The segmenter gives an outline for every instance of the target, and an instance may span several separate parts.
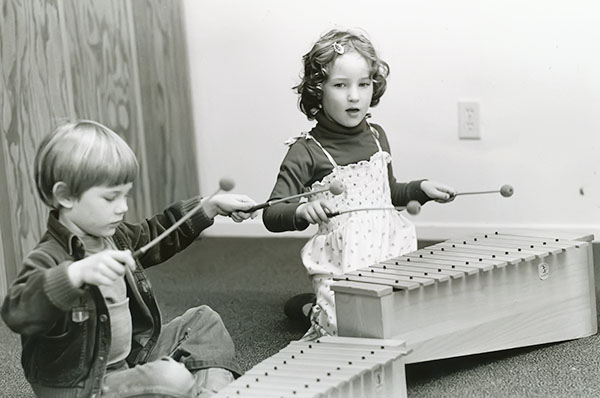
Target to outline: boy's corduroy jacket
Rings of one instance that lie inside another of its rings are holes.
[[[84,248],[80,239],[65,228],[58,220],[57,211],[52,211],[48,219],[47,230],[39,243],[25,258],[22,269],[10,288],[2,306],[1,316],[10,329],[22,336],[22,365],[26,377],[36,392],[43,391],[43,396],[70,397],[91,397],[100,395],[111,340],[110,331],[110,321],[104,299],[97,286],[74,287],[68,279],[67,268],[71,263],[84,258]],[[143,269],[163,262],[192,243],[202,231],[213,223],[201,209],[191,217],[176,230],[136,261],[137,268],[126,279],[132,320],[133,334],[131,352],[127,359],[130,366],[144,362],[153,348],[161,329],[161,315],[151,287]],[[199,197],[173,204],[162,213],[137,224],[121,223],[113,236],[114,241],[119,249],[135,251],[156,237],[199,203]]]

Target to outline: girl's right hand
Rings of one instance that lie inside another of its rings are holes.
[[[299,205],[296,210],[296,217],[303,219],[312,224],[327,222],[330,218],[326,214],[331,212],[326,203],[321,201],[312,201],[310,202],[306,202]]]
[[[258,213],[257,211],[250,213],[244,212],[257,204],[255,201],[246,195],[238,194],[220,194],[218,195],[213,195],[207,198],[202,198],[202,206],[207,216],[212,219],[217,215],[222,215],[231,217],[237,223],[249,218],[255,218]]]
[[[128,250],[123,251],[115,250],[106,250],[72,263],[68,268],[68,276],[73,285],[78,288],[84,284],[97,285],[110,285],[116,280],[124,275],[127,266],[133,271],[136,265],[131,252]]]

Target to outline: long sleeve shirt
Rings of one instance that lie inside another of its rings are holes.
[[[365,119],[357,127],[349,128],[342,126],[320,113],[316,115],[318,124],[309,132],[333,158],[338,165],[342,166],[369,160],[372,155],[378,151],[378,147],[373,135],[371,126],[376,130],[379,142],[383,150],[391,154],[390,146],[385,132],[381,126],[367,123]],[[268,200],[275,200],[308,191],[313,183],[319,181],[333,170],[333,166],[323,151],[313,139],[298,138],[290,147],[281,164],[274,188]],[[296,219],[296,209],[301,203],[296,200],[292,202],[279,203],[263,209],[263,222],[267,229],[273,232],[280,232],[306,229],[309,224],[306,220]],[[403,206],[412,200],[416,200],[423,204],[431,199],[420,189],[421,180],[412,181],[407,183],[397,182],[390,163],[388,167],[388,172],[392,204],[396,206]]]

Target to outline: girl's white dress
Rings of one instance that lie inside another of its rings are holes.
[[[389,208],[389,210],[368,210],[343,213],[320,225],[317,233],[306,243],[301,252],[302,261],[311,278],[316,297],[316,302],[311,315],[311,327],[303,338],[309,340],[328,334],[337,335],[334,293],[330,288],[332,277],[416,250],[417,242],[414,224],[393,208],[388,177],[388,164],[391,160],[391,155],[381,149],[376,130],[372,129],[374,139],[379,149],[370,159],[339,167],[332,157],[313,136],[307,133],[304,138],[313,140],[323,151],[333,166],[332,172],[311,186],[311,191],[326,188],[334,180],[340,180],[346,188],[342,194],[334,195],[328,191],[311,195],[308,200],[326,200],[332,212],[365,208]]]

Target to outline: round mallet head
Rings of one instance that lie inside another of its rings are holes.
[[[345,187],[341,181],[337,180],[333,180],[329,185],[329,190],[333,195],[337,195],[341,194],[345,191]]]
[[[509,197],[513,195],[514,191],[513,187],[510,185],[503,185],[500,190],[500,194],[504,197]]]
[[[225,191],[231,191],[235,186],[235,182],[230,178],[221,178],[219,182],[219,186],[220,190]]]
[[[418,215],[421,209],[421,206],[419,202],[415,200],[410,200],[412,201],[409,201],[406,207],[406,210],[409,214],[413,215]]]

